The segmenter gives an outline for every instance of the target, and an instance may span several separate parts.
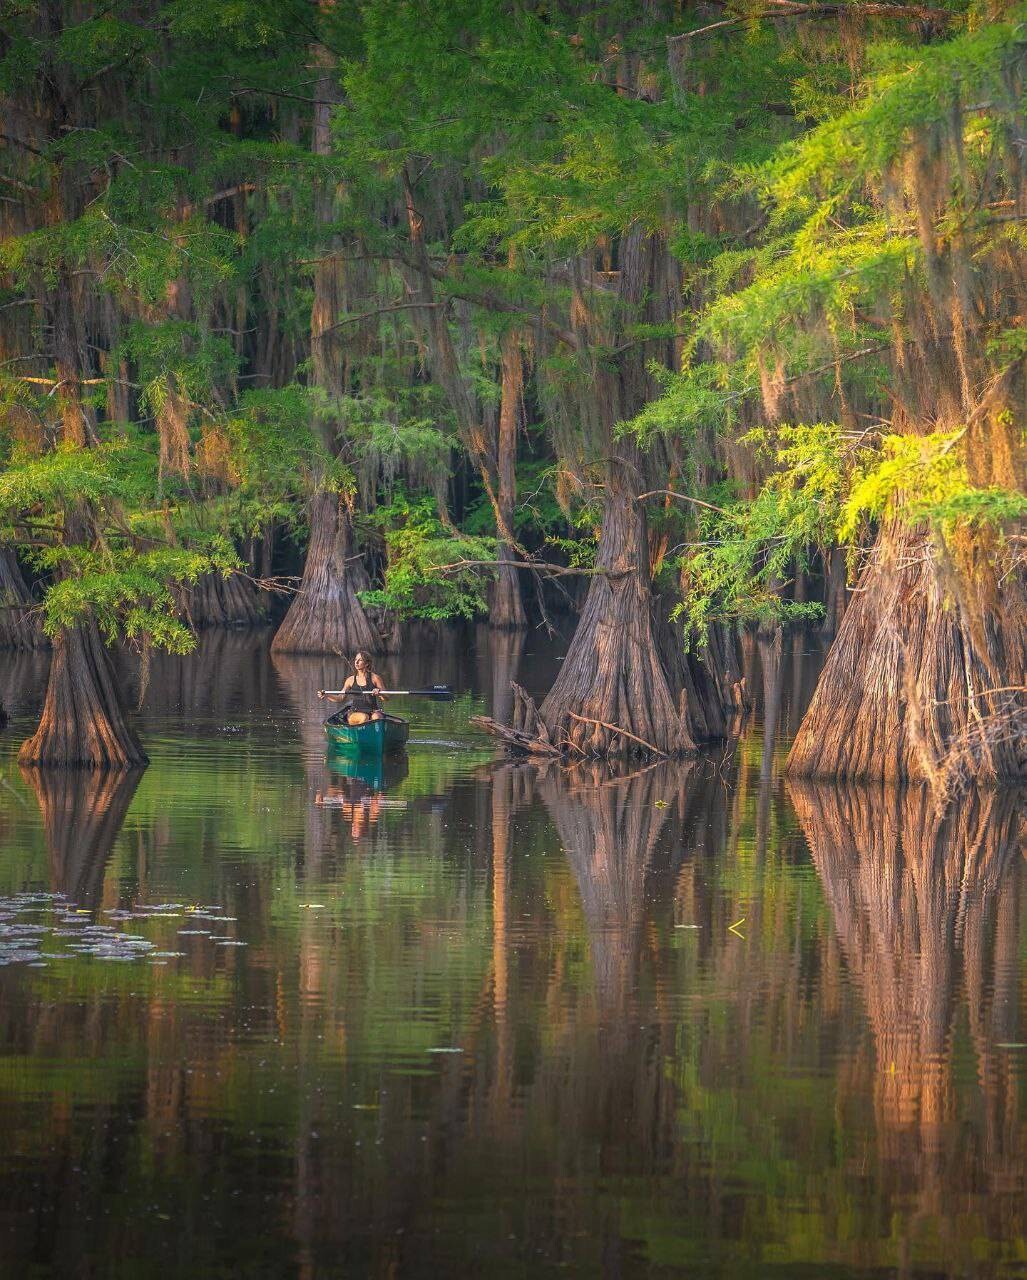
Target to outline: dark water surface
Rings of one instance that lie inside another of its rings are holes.
[[[942,823],[921,795],[868,788],[785,787],[779,767],[818,666],[814,643],[799,635],[751,656],[763,710],[734,753],[630,772],[504,764],[466,721],[473,712],[502,707],[511,674],[536,691],[552,682],[559,652],[485,633],[422,633],[403,657],[404,681],[451,681],[470,691],[451,705],[417,704],[409,752],[380,771],[326,762],[315,690],[342,677],[334,661],[268,658],[266,636],[211,633],[191,659],[154,661],[141,717],[152,766],[137,778],[21,774],[14,756],[39,704],[46,661],[0,654],[0,696],[15,718],[0,744],[0,1275],[13,1277],[442,1276],[734,1277],[1027,1276],[1027,913],[1018,798],[972,794]]]

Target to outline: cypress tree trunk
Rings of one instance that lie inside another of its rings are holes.
[[[271,644],[273,653],[354,654],[359,650],[379,652],[383,644],[355,591],[367,582],[354,555],[350,509],[338,494],[316,486],[310,500],[310,539],[300,588]],[[331,346],[336,323],[346,308],[343,266],[339,252],[326,252],[315,268],[311,323],[311,361],[314,384],[335,398],[348,390]],[[333,53],[316,43],[310,53],[317,74],[311,148],[318,157],[331,155],[331,108],[340,99]],[[315,216],[321,225],[330,225],[338,215],[336,187],[327,181],[319,181],[314,192]],[[339,448],[335,429],[322,422],[325,448],[332,454]],[[326,0],[326,10],[333,7],[332,0]]]
[[[24,765],[121,769],[145,766],[149,762],[138,736],[128,722],[111,661],[95,619],[90,617],[60,634],[54,642],[44,707],[36,733],[22,744],[18,760]],[[90,444],[95,436],[81,396],[83,362],[88,351],[79,325],[76,284],[69,271],[64,272],[47,294],[53,325],[54,364],[59,383],[58,397],[64,442],[81,447]],[[86,502],[71,503],[65,514],[65,539],[68,545],[92,545],[95,539],[92,515]]]
[[[608,727],[622,729],[659,753],[674,754],[693,750],[696,743],[687,698],[675,699],[683,690],[671,688],[648,576],[648,547],[645,514],[633,500],[635,468],[619,457],[608,464],[604,514],[597,558],[598,573],[592,580],[579,623],[557,681],[539,709],[552,741],[568,743],[587,756],[602,756],[639,751],[640,743]]]
[[[1027,775],[1027,600],[1015,576],[1000,589],[984,565],[973,578],[947,569],[925,533],[890,524],[883,532],[845,617],[788,758],[787,771],[794,776],[845,779],[926,780],[946,791],[968,776],[983,779],[1024,779]]]
[[[523,360],[516,333],[504,336],[502,348],[502,384],[497,447],[497,497],[502,525],[508,530],[512,529],[516,504],[516,458],[518,421],[523,382]],[[499,569],[489,622],[493,628],[514,629],[527,627],[527,619],[524,607],[520,580],[521,572],[509,566],[516,558],[514,549],[504,537],[501,527],[498,550]]]
[[[43,711],[36,733],[22,744],[18,760],[24,766],[44,766],[125,769],[144,766],[149,762],[138,737],[128,722],[107,650],[93,619],[61,633],[55,641]]]
[[[13,547],[0,546],[0,648],[33,649],[44,647],[47,643],[38,612],[33,611],[34,601],[24,581]]]
[[[351,657],[359,650],[376,652],[382,649],[381,638],[372,626],[355,592],[353,568],[350,563],[353,551],[352,526],[348,508],[337,493],[320,490],[312,498],[310,517],[310,541],[299,591],[272,642],[272,651],[279,653],[341,654]]]

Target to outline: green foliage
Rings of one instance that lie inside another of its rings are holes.
[[[725,27],[675,39],[706,20],[672,5],[498,5],[489,0],[280,6],[267,0],[161,0],[144,12],[118,1],[84,8],[55,32],[26,4],[11,13],[0,58],[0,91],[39,125],[0,153],[0,178],[17,213],[0,242],[0,321],[6,328],[0,384],[0,535],[21,542],[46,591],[50,627],[96,609],[108,635],[146,633],[176,648],[171,586],[235,564],[233,543],[275,527],[300,540],[312,490],[344,492],[387,549],[386,581],[367,600],[422,618],[483,613],[487,570],[455,562],[492,560],[501,349],[513,335],[524,358],[515,529],[519,541],[583,567],[593,562],[611,440],[598,385],[623,387],[621,435],[647,453],[645,489],[667,482],[720,507],[651,514],[672,545],[663,573],[684,572],[689,629],[701,635],[710,617],[770,618],[788,611],[780,596],[795,564],[895,517],[941,528],[1010,524],[1024,514],[1019,492],[970,486],[960,443],[926,434],[959,414],[913,415],[915,439],[878,438],[907,383],[925,388],[901,363],[957,323],[939,291],[958,278],[965,328],[993,376],[1015,375],[1027,352],[1017,303],[994,315],[970,301],[976,276],[1024,252],[1014,162],[1022,132],[1022,9],[966,21],[959,3],[929,40],[899,15],[762,21],[757,10],[731,8]],[[90,448],[61,445],[69,383],[56,349],[55,300],[75,296],[79,397]],[[641,231],[659,241],[659,265],[634,294],[619,287]],[[408,194],[422,226],[426,274],[408,224]],[[825,424],[751,435],[753,423],[785,421]],[[443,359],[430,321],[441,320],[452,349]],[[461,533],[440,518],[434,495],[444,495]],[[958,249],[960,272],[937,264]]]
[[[1027,516],[1027,495],[993,486],[982,489],[971,485],[963,458],[956,447],[965,431],[916,436],[885,436],[878,455],[854,474],[839,520],[839,536],[848,542],[857,538],[862,522],[901,519],[911,522],[925,519],[944,535],[969,524],[1002,524]]]
[[[711,621],[719,620],[757,621],[761,623],[819,616],[820,605],[789,601],[781,594],[796,565],[807,566],[813,553],[833,546],[845,492],[846,476],[862,447],[851,448],[837,424],[817,424],[750,433],[746,442],[769,453],[775,468],[754,499],[726,501],[715,510],[698,508],[695,537],[681,561],[687,588],[675,615],[685,620],[691,639],[701,642]]]
[[[487,612],[486,577],[496,558],[496,539],[470,536],[448,528],[439,519],[435,505],[428,497],[410,501],[400,492],[388,507],[380,507],[373,517],[384,533],[388,556],[384,588],[361,593],[364,604],[396,610],[401,616],[431,619],[472,618]]]

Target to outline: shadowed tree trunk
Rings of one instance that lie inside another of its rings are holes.
[[[8,546],[0,546],[0,648],[34,649],[43,647],[48,643],[42,628],[39,612],[34,609],[34,602],[22,575],[14,550]]]
[[[839,548],[834,548],[827,553],[825,579],[825,613],[821,628],[825,634],[832,636],[837,634],[845,615],[848,599],[846,576],[845,552]]]
[[[516,332],[504,336],[502,343],[502,374],[497,446],[497,498],[503,527],[512,530],[516,504],[516,459],[518,426],[523,386],[523,358]],[[503,535],[502,526],[499,531],[498,561],[499,567],[489,621],[493,629],[523,629],[527,624],[520,580],[522,572],[509,566],[516,560],[515,551]]]
[[[787,771],[794,776],[846,779],[925,780],[948,789],[956,773],[992,779],[1027,778],[1027,601],[1014,575],[999,592],[985,567],[974,576],[946,574],[927,535],[892,526],[883,532],[846,614],[788,758]]]
[[[204,575],[182,593],[182,609],[194,630],[212,627],[256,627],[267,621],[267,609],[261,592],[250,580],[234,572],[228,576],[215,572]]]
[[[335,493],[321,490],[311,500],[310,523],[310,541],[299,591],[272,642],[272,652],[281,653],[340,654],[351,658],[359,650],[377,652],[382,646],[380,636],[374,629],[357,596],[350,562],[354,554],[350,513],[344,499]]]
[[[125,769],[144,766],[149,762],[136,733],[129,723],[107,649],[92,618],[60,634],[55,641],[43,711],[36,733],[23,743],[18,760],[22,765]]]
[[[105,869],[142,774],[141,770],[93,771],[43,770],[22,767],[22,775],[35,791],[41,812],[50,868],[51,890],[63,894],[79,907],[98,908],[101,901]]]

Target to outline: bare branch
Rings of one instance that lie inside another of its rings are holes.
[[[653,496],[664,495],[676,498],[710,510],[722,515],[735,521],[739,518],[723,508],[692,496],[668,489],[655,489],[635,496],[634,501],[638,502]]]

